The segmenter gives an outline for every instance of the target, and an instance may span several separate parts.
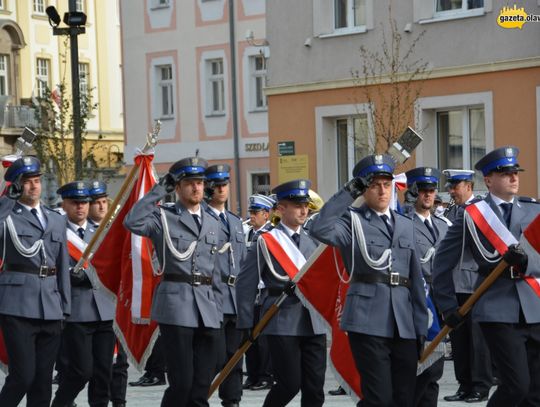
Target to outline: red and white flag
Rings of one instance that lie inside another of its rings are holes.
[[[153,291],[161,279],[155,275],[153,266],[154,250],[149,238],[134,235],[123,226],[124,219],[135,203],[145,195],[153,186],[156,182],[152,165],[153,155],[137,155],[134,162],[139,165],[139,174],[136,182],[124,205],[113,222],[91,261],[100,282],[110,294],[115,296],[117,300],[115,324],[115,331],[119,340],[130,358],[137,368],[141,369],[150,353],[158,333],[158,324],[150,320],[150,315]]]
[[[501,256],[508,250],[508,246],[514,244],[518,244],[518,241],[501,221],[486,201],[479,201],[466,207],[465,209],[472,219],[477,227]],[[528,256],[539,258],[540,246],[540,215],[538,215],[527,227],[524,231],[519,243]],[[528,275],[521,276],[540,298],[540,278]]]

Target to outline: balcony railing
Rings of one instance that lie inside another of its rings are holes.
[[[0,112],[0,116],[3,116],[1,121],[2,129],[21,128],[28,127],[33,128],[37,128],[37,121],[35,115],[35,109],[31,107],[25,106],[16,106],[6,105],[3,110],[2,115]]]

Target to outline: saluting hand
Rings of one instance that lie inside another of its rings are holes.
[[[18,200],[22,195],[23,190],[22,179],[23,174],[21,174],[8,186],[6,194],[8,198],[15,200]]]
[[[158,184],[164,186],[165,189],[167,193],[171,193],[174,191],[176,183],[176,179],[175,178],[171,173],[168,173],[161,177]]]
[[[361,177],[355,177],[349,181],[344,185],[344,189],[349,192],[352,198],[355,199],[364,193],[368,186],[371,180],[369,178]]]

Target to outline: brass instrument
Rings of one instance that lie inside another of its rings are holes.
[[[325,202],[324,201],[315,191],[310,189],[309,194],[310,200],[308,204],[309,213],[311,214],[319,212],[322,208]]]

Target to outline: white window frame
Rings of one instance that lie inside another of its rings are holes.
[[[416,129],[422,129],[423,141],[415,151],[416,155],[416,166],[438,166],[438,143],[437,112],[444,111],[483,106],[484,110],[486,151],[490,151],[494,149],[493,105],[493,96],[491,91],[485,92],[419,98],[415,104]],[[480,190],[485,186],[481,185],[475,185],[475,188]],[[464,146],[464,154],[468,154],[469,148]],[[473,169],[474,163],[471,163],[471,169]]]
[[[157,96],[159,108],[159,114],[162,119],[171,119],[175,117],[174,88],[174,72],[172,64],[164,64],[162,65],[156,65],[155,67],[157,71]],[[166,95],[168,102],[167,107],[164,103],[164,95]],[[164,72],[169,71],[169,77],[164,77]]]
[[[493,0],[484,0],[484,7],[471,9],[463,8],[459,9],[442,11],[438,12],[437,9],[437,0],[413,0],[413,21],[422,24],[437,23],[437,22],[460,19],[482,16],[492,11],[493,7]],[[464,5],[467,0],[462,0]]]
[[[267,59],[263,52],[249,57],[250,75],[250,103],[251,111],[268,111],[267,97],[264,90],[267,78],[267,71],[266,67]],[[260,59],[263,61],[263,69],[257,69],[257,60]],[[260,90],[262,97],[262,103],[258,106],[258,99],[257,95]]]
[[[341,186],[336,181],[338,172],[337,153],[337,141],[336,137],[337,131],[335,123],[337,119],[352,116],[367,115],[368,123],[368,136],[371,143],[375,144],[375,133],[370,113],[371,109],[369,103],[362,103],[358,104],[334,105],[319,106],[315,108],[315,129],[316,147],[317,155],[316,160],[318,193],[325,200],[330,198]]]
[[[9,63],[9,55],[5,54],[0,54],[0,96],[5,96],[9,95],[10,89],[10,79],[9,74],[10,70]],[[4,88],[4,93],[2,93],[2,83]]]
[[[374,20],[373,16],[374,0],[364,0],[365,18],[365,24],[354,26],[354,14],[353,5],[354,0],[347,0],[350,11],[348,14],[348,20],[349,22],[347,27],[339,28],[335,28],[335,0],[312,0],[313,6],[313,36],[320,38],[327,38],[331,37],[364,33],[374,28]]]
[[[90,81],[90,63],[80,62],[78,67],[79,79],[79,92],[81,97],[89,97]]]
[[[346,31],[344,32],[355,31],[365,29],[366,24],[356,24],[355,19],[355,0],[346,0],[347,16],[347,23],[345,27],[336,27],[336,14],[337,0],[333,0],[333,14],[334,32]],[[364,2],[364,17],[367,21],[366,0],[358,0]]]
[[[36,58],[36,92],[38,97],[45,97],[46,88],[50,88],[50,60],[45,58]]]
[[[206,86],[206,116],[224,116],[226,113],[227,105],[225,83],[225,65],[224,58],[220,57],[205,60]],[[221,73],[213,74],[213,63],[221,63]],[[215,99],[214,87],[217,83],[217,95],[219,99],[217,109],[213,108],[216,106]]]
[[[171,6],[170,1],[171,0],[152,0],[152,5],[151,9],[153,10],[157,9],[168,8]]]
[[[46,2],[46,0],[33,0],[33,13],[38,14],[45,14]]]

